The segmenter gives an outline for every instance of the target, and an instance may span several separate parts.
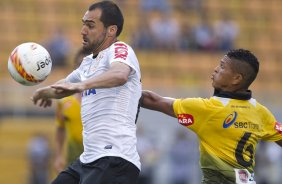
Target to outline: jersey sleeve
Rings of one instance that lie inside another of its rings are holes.
[[[120,62],[125,64],[129,66],[134,72],[138,73],[139,76],[140,74],[140,72],[138,60],[135,54],[135,53],[131,47],[123,42],[116,42],[110,47],[109,62],[111,64],[115,62]]]
[[[80,69],[79,68],[77,69],[72,72],[66,77],[66,81],[69,82],[76,83],[81,81],[80,73]]]
[[[92,56],[94,55],[91,55],[84,57],[82,62],[81,63],[78,68],[73,71],[66,77],[66,81],[68,82],[75,83],[80,82],[82,81],[82,77],[80,77],[84,74],[83,73],[89,70],[89,62],[90,64],[92,60]]]
[[[178,123],[188,128],[194,130],[192,131],[197,131],[197,129],[201,126],[201,122],[205,122],[207,116],[205,116],[207,110],[205,100],[201,98],[187,98],[185,99],[176,99],[173,104],[174,113],[178,119]]]
[[[264,120],[263,118],[264,123],[263,130],[264,134],[263,135],[262,140],[267,141],[275,141],[282,140],[282,124],[278,122],[270,111],[266,110],[266,111],[263,116],[264,116]]]

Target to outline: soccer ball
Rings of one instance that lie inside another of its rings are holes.
[[[47,78],[51,71],[52,65],[52,61],[49,52],[42,46],[36,43],[32,42],[26,42],[28,43],[23,43],[17,46],[12,52],[8,60],[8,69],[10,74],[14,80],[23,85],[27,86],[31,86],[36,85],[42,82]]]

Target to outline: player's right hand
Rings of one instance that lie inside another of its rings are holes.
[[[35,92],[31,98],[31,99],[36,106],[39,103],[40,108],[41,107],[48,107],[52,105],[52,101],[49,97],[48,95],[49,91],[52,88],[44,87],[46,88],[41,88],[35,91]]]

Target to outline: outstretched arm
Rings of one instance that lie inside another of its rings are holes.
[[[78,93],[83,91],[89,89],[109,88],[123,85],[127,82],[131,69],[129,66],[123,63],[119,62],[114,62],[116,63],[112,63],[110,69],[100,75],[86,80],[78,83],[65,83],[52,85],[51,87],[58,90],[66,91],[70,91]]]
[[[65,82],[65,80],[62,80],[50,86],[38,89],[34,94],[32,98],[32,100],[36,105],[39,101],[39,106],[41,106],[46,107],[51,106],[51,99],[58,99],[78,93],[82,92],[85,90],[95,88],[107,88],[119,86],[124,84],[127,82],[131,69],[128,65],[118,62],[116,62],[111,64],[111,66],[109,70],[96,77],[91,78],[81,82],[75,83]]]
[[[162,112],[173,117],[175,117],[175,114],[173,108],[173,103],[175,99],[166,97],[163,97],[151,91],[145,90],[142,91],[141,103],[141,107],[157,111]]]
[[[281,147],[282,147],[282,139],[278,141],[275,142]]]
[[[57,99],[62,98],[68,96],[72,94],[72,92],[68,91],[60,91],[55,89],[50,86],[46,86],[48,87],[43,87],[36,90],[31,98],[31,99],[35,105],[39,103],[39,107],[40,106],[46,107],[51,106],[52,102],[51,99]],[[63,79],[55,83],[58,84],[65,83],[65,80]]]
[[[65,128],[61,127],[57,127],[56,134],[55,140],[56,138],[55,145],[55,150],[54,167],[55,169],[58,173],[64,169],[65,165],[65,158],[63,154],[63,150],[65,142],[66,136],[66,132]]]
[[[57,103],[56,114],[56,127],[57,125],[55,140],[55,150],[54,167],[55,169],[58,173],[62,171],[65,167],[66,161],[64,153],[63,155],[64,147],[64,146],[66,142],[66,130],[67,118],[64,114],[63,111],[67,108],[62,101]]]

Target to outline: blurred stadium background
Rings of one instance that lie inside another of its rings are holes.
[[[55,131],[54,118],[54,107],[47,109],[41,109],[31,104],[30,97],[34,90],[40,86],[50,84],[63,77],[67,72],[71,70],[73,57],[76,51],[81,45],[80,29],[81,25],[81,19],[89,4],[95,1],[80,0],[0,0],[0,19],[1,23],[0,48],[0,168],[0,184],[28,184],[29,171],[28,146],[34,136],[40,134],[46,136],[50,146],[51,155],[50,160],[50,178],[55,177],[52,168],[52,151],[54,147],[54,135]],[[282,1],[278,0],[228,0],[170,0],[166,1],[158,0],[152,0],[147,2],[168,3],[161,11],[170,11],[169,15],[181,25],[187,22],[191,27],[199,25],[202,13],[207,15],[209,24],[213,24],[219,20],[223,19],[222,15],[227,12],[229,16],[239,27],[239,32],[234,42],[234,47],[250,49],[257,55],[261,63],[260,73],[252,88],[254,97],[267,106],[275,115],[280,122],[282,118],[281,112],[282,102],[281,96],[282,84],[282,23]],[[217,63],[221,58],[224,52],[220,50],[212,49],[203,50],[192,48],[169,48],[161,49],[136,47],[132,36],[142,29],[143,22],[154,17],[146,9],[142,9],[142,0],[116,0],[124,13],[125,21],[125,27],[120,39],[133,45],[140,62],[144,89],[150,89],[156,91],[165,96],[182,97],[192,97],[196,96],[209,97],[212,93],[210,82],[210,75]],[[49,78],[38,86],[32,87],[21,86],[12,80],[7,70],[7,62],[10,52],[20,43],[32,41],[45,45],[50,41],[54,33],[58,29],[62,30],[64,35],[70,44],[67,56],[67,63],[62,66],[54,66]],[[150,142],[154,143],[153,148],[154,152],[144,163],[153,168],[153,184],[171,184],[170,180],[173,176],[173,162],[171,150],[176,143],[179,132],[183,131],[186,137],[184,141],[195,143],[195,136],[178,125],[175,120],[161,114],[142,109],[139,118],[138,127]],[[281,157],[281,150],[272,145],[267,144],[259,152],[259,158],[265,158],[257,166],[258,183],[268,183],[275,184],[281,183],[282,162]],[[186,183],[199,183],[200,172],[197,165],[198,147],[193,145],[187,155],[190,167],[181,167],[189,176]],[[184,6],[185,2],[196,2],[196,6]],[[158,4],[158,9],[164,4]]]

